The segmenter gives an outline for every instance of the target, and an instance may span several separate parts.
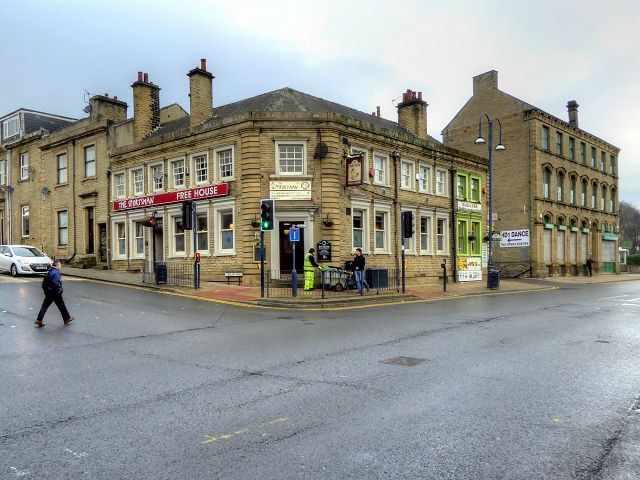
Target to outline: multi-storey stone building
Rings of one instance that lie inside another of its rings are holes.
[[[43,238],[36,229],[49,223],[41,207],[47,203],[42,188],[45,173],[40,160],[39,141],[76,120],[70,118],[27,109],[20,109],[0,117],[0,243],[14,243],[31,244],[44,248]]]
[[[498,72],[490,71],[473,78],[473,95],[442,132],[445,145],[487,157],[487,145],[476,145],[475,141],[479,134],[479,121],[483,122],[483,131],[486,135],[487,122],[482,113],[497,121],[494,125],[495,146],[500,135],[507,150],[493,154],[493,203],[494,219],[493,230],[502,233],[501,239],[494,241],[492,250],[495,261],[508,274],[516,275],[531,271],[532,276],[579,275],[588,257],[592,257],[597,272],[617,272],[618,230],[618,148],[578,127],[578,104],[574,101],[568,101],[568,121],[564,121],[498,89]],[[509,247],[509,232],[529,232],[529,246]]]
[[[367,267],[399,270],[402,246],[399,224],[402,211],[413,212],[415,233],[405,243],[408,281],[437,282],[445,260],[460,279],[480,280],[482,252],[480,237],[484,204],[480,191],[486,177],[486,160],[444,146],[427,135],[427,105],[419,93],[407,91],[398,107],[399,123],[393,122],[287,88],[213,108],[213,78],[204,61],[190,72],[190,114],[165,123],[158,118],[160,88],[140,73],[134,87],[133,142],[118,142],[111,153],[109,189],[112,200],[111,231],[111,266],[116,269],[141,269],[155,261],[191,263],[196,252],[200,254],[203,279],[224,280],[225,272],[241,272],[250,284],[259,281],[258,237],[260,199],[275,198],[275,229],[265,234],[266,266],[275,277],[294,266],[288,232],[293,224],[301,227],[296,268],[302,272],[302,254],[312,246],[331,254],[324,264],[343,265],[359,246],[367,256]],[[197,214],[195,237],[183,227],[181,205],[186,199],[194,202]],[[452,181],[460,172],[470,184],[460,203],[452,197]],[[457,221],[468,227],[468,233],[459,239],[450,234]]]

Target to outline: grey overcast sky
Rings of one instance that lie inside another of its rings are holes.
[[[428,103],[428,133],[439,140],[441,130],[472,95],[472,76],[494,69],[498,71],[500,89],[566,121],[566,102],[574,98],[578,103],[581,128],[619,147],[620,199],[640,206],[640,135],[638,129],[640,102],[640,2],[636,0],[539,0],[535,2],[516,0],[306,0],[195,0],[167,1],[22,0],[2,3],[2,42],[0,53],[0,116],[22,107],[79,118],[84,117],[85,94],[110,93],[127,102],[132,115],[131,87],[139,70],[149,73],[150,80],[161,87],[161,105],[178,103],[188,111],[188,71],[206,57],[208,69],[214,74],[214,105],[222,105],[286,86],[370,113],[379,105],[383,117],[397,121],[395,103],[406,88],[421,91]]]

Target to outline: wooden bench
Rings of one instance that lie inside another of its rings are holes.
[[[240,285],[242,280],[243,274],[242,272],[225,272],[224,275],[227,281],[228,285],[231,279],[237,280],[238,284],[239,285]]]

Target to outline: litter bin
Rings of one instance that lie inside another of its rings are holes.
[[[167,268],[166,263],[162,262],[157,262],[154,267],[155,273],[155,280],[156,284],[165,283],[166,285],[167,281]]]
[[[496,268],[490,268],[489,271],[489,286],[488,284],[489,289],[499,289],[500,277],[500,270]]]
[[[388,277],[388,269],[370,269],[372,268],[366,270],[365,274],[365,278],[370,288],[383,289],[388,289],[389,284]]]

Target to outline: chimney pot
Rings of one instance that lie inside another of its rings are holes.
[[[106,93],[103,95],[107,98],[110,96],[108,95],[110,94]]]
[[[146,83],[148,83],[148,73],[144,73],[143,76],[143,81]]]
[[[380,106],[377,106],[376,109],[376,113],[377,117],[380,117]]]
[[[142,71],[138,71],[138,81],[142,81],[143,79],[143,73]]]
[[[203,58],[201,60],[201,67],[200,67],[202,70],[206,71],[206,60],[207,59]]]
[[[418,92],[418,99],[421,100],[422,100],[422,92]]]
[[[117,100],[119,98],[116,96],[114,96],[114,100]]]
[[[579,107],[578,103],[574,100],[570,100],[567,104],[568,114],[569,120],[569,124],[574,125],[572,126],[578,127],[578,107]]]

